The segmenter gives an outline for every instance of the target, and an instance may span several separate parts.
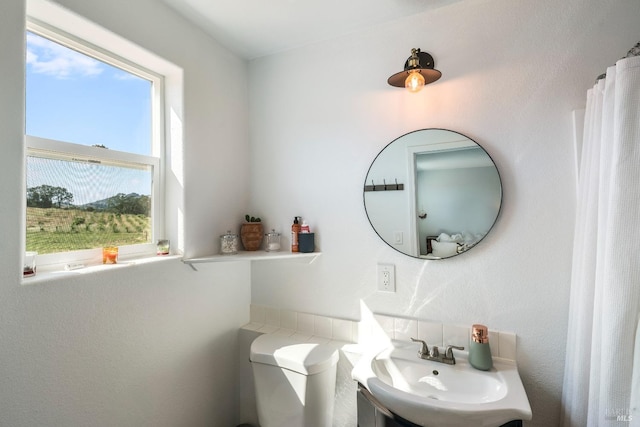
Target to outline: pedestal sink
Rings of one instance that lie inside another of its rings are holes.
[[[379,402],[392,412],[405,419],[421,426],[455,427],[462,426],[496,427],[513,420],[530,420],[532,416],[530,405],[520,378],[515,362],[503,359],[494,358],[494,367],[489,371],[479,371],[468,365],[466,352],[456,352],[456,365],[449,365],[418,358],[416,345],[398,343],[378,352],[373,352],[363,357],[353,370],[352,377],[366,387]]]

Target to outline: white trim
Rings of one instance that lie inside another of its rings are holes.
[[[430,142],[426,144],[416,144],[406,146],[406,153],[408,177],[406,187],[407,193],[409,197],[408,201],[409,205],[408,208],[410,221],[409,222],[409,241],[408,245],[412,252],[410,255],[420,258],[420,242],[418,229],[417,190],[417,172],[416,161],[417,155],[428,152],[430,153],[452,151],[465,149],[471,147],[477,147],[476,143],[462,136],[452,140],[437,142]]]
[[[33,17],[27,17],[26,24],[27,31],[34,33],[80,53],[126,71],[137,76],[155,83],[159,83],[162,76],[150,70],[143,66],[99,46],[84,40],[65,31]]]
[[[26,12],[28,21],[37,21],[84,41],[91,45],[99,46],[108,52],[115,53],[120,58],[163,76],[174,75],[181,72],[180,68],[146,49],[115,33],[77,14],[54,2],[45,0],[26,0]]]
[[[420,256],[420,246],[418,237],[417,218],[417,210],[416,206],[417,202],[417,185],[416,156],[419,152],[424,151],[423,146],[407,146],[407,172],[408,170],[406,189],[408,195],[409,227],[408,246],[412,252],[409,255],[416,257]]]
[[[27,156],[73,161],[83,161],[98,162],[102,165],[144,169],[151,168],[152,172],[152,235],[150,241],[153,242],[163,235],[164,224],[163,189],[154,183],[160,182],[160,159],[153,157],[107,149],[62,142],[30,136],[26,136],[25,140]],[[75,263],[90,265],[101,263],[101,248],[76,251],[71,251],[38,255],[37,263],[40,270],[61,270],[66,264]],[[152,243],[119,246],[119,256],[127,258],[154,255],[157,247]]]
[[[152,125],[151,140],[151,150],[152,156],[148,156],[30,136],[25,135],[26,155],[31,156],[66,160],[99,162],[104,165],[145,168],[151,166],[153,172],[152,179],[152,231],[151,242],[166,236],[165,211],[165,197],[166,149],[165,130],[168,126],[165,122],[164,77],[157,72],[151,71],[149,65],[159,70],[171,70],[172,75],[176,73],[176,68],[125,40],[120,38],[105,30],[49,2],[40,0],[30,0],[27,5],[28,13],[26,30],[47,38],[57,43],[152,82],[151,121]],[[101,248],[87,250],[38,255],[38,267],[45,270],[60,269],[69,263],[96,264],[101,262]],[[118,255],[127,258],[153,255],[157,251],[154,243],[120,246]],[[63,24],[58,28],[45,22],[51,17],[54,24]],[[140,54],[144,61],[130,60]],[[92,34],[90,38],[85,40],[82,34]],[[100,42],[102,36],[109,42],[104,44]],[[75,35],[69,32],[71,28],[79,32]],[[108,46],[110,50],[100,47],[97,43]]]
[[[135,266],[160,262],[179,262],[181,256],[177,255],[152,255],[154,256],[137,257],[119,257],[117,264],[103,264],[99,261],[99,263],[85,264],[79,265],[74,263],[74,268],[69,270],[65,269],[45,269],[37,268],[37,273],[35,276],[24,278],[22,284],[25,285],[31,285],[66,280],[88,274],[102,274],[110,271],[114,271]]]
[[[62,142],[54,140],[26,135],[25,138],[27,149],[27,154],[32,156],[65,160],[84,161],[94,161],[104,164],[115,166],[122,166],[131,167],[137,164],[143,166],[150,165],[156,168],[159,167],[160,159],[156,157],[148,156],[132,153],[72,143]]]

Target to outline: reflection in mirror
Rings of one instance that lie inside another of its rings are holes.
[[[364,196],[365,209],[370,222],[377,234],[388,244],[395,249],[410,256],[429,259],[448,258],[465,252],[476,245],[489,231],[497,219],[502,199],[502,187],[498,171],[490,156],[474,141],[459,133],[441,129],[424,129],[401,136],[385,147],[374,160],[367,174]]]

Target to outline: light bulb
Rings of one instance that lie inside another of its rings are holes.
[[[423,75],[417,70],[411,70],[405,81],[405,86],[409,91],[414,93],[420,91],[425,85],[425,79]]]

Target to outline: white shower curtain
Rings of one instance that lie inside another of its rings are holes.
[[[640,56],[623,59],[607,70],[606,78],[602,79],[588,92],[582,155],[579,174],[577,207],[568,331],[562,399],[562,421],[564,427],[640,426],[640,340],[638,324],[640,311]]]

